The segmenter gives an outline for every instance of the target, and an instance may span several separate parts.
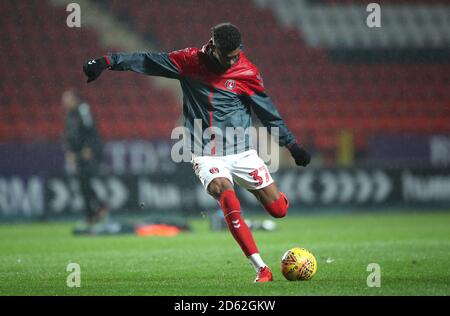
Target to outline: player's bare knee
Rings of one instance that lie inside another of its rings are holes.
[[[211,182],[208,186],[208,193],[216,199],[218,200],[222,194],[224,192],[227,190],[232,189],[232,186],[227,179],[218,178],[211,181]]]
[[[222,192],[221,191],[220,186],[217,182],[216,184],[214,181],[210,183],[208,187],[208,193],[216,199],[218,199],[220,196]]]

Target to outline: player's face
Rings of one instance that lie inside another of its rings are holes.
[[[77,104],[77,99],[75,95],[71,92],[69,91],[67,91],[63,93],[62,98],[62,104],[65,110],[66,109],[68,111],[72,110]]]
[[[214,52],[217,59],[221,65],[226,70],[230,68],[239,61],[241,50],[242,49],[238,48],[237,49],[227,53],[226,52],[222,52],[220,49],[216,48]]]

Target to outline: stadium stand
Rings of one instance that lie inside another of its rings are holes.
[[[137,30],[159,40],[163,49],[168,51],[193,45],[201,46],[210,33],[208,27],[223,21],[230,21],[240,26],[244,35],[245,49],[262,71],[269,91],[289,125],[300,139],[311,138],[318,150],[333,150],[336,146],[338,131],[349,130],[355,134],[357,148],[364,150],[369,135],[380,133],[450,133],[450,100],[448,55],[445,62],[402,61],[405,55],[396,53],[395,49],[404,45],[414,47],[448,47],[449,39],[448,11],[442,10],[442,5],[448,5],[446,1],[412,1],[395,1],[399,5],[383,9],[385,13],[391,11],[395,14],[383,16],[385,23],[398,32],[390,33],[386,41],[394,51],[385,52],[383,57],[396,56],[401,60],[373,62],[374,56],[370,54],[357,62],[335,62],[329,48],[333,43],[339,48],[339,37],[331,31],[335,29],[342,34],[342,42],[350,44],[344,47],[360,49],[367,40],[367,48],[381,43],[365,36],[371,30],[363,23],[354,31],[359,20],[365,22],[367,14],[365,7],[357,6],[357,1],[346,1],[347,6],[337,1],[323,1],[324,5],[319,6],[317,1],[291,0],[274,1],[262,0],[254,1],[256,6],[249,2],[235,1],[165,1],[161,0],[126,2],[115,0],[107,2],[113,12],[131,20]],[[416,39],[417,27],[413,24],[404,24],[404,19],[397,20],[396,13],[423,26],[422,43]],[[331,42],[308,40],[307,29],[312,30],[316,39],[331,33]],[[426,4],[419,7],[404,4]],[[332,24],[340,22],[342,26],[337,28]],[[434,34],[430,41],[426,34]],[[303,23],[303,16],[309,25]]]
[[[241,27],[246,52],[261,70],[269,92],[289,126],[300,140],[312,144],[319,151],[333,151],[337,145],[337,136],[341,130],[351,131],[355,137],[357,149],[363,152],[371,135],[390,133],[450,133],[450,69],[447,52],[449,45],[449,1],[417,1],[397,0],[394,5],[384,9],[383,23],[389,31],[382,35],[366,35],[370,32],[384,33],[365,27],[367,12],[355,1],[258,0],[250,1],[162,0],[144,1],[96,0],[118,17],[129,22],[137,32],[160,44],[161,50],[168,51],[204,44],[210,36],[209,27],[223,21],[229,21]],[[55,27],[56,19],[50,19],[59,12],[50,6],[37,6],[31,10],[24,8],[25,14],[19,18],[6,14],[26,5],[7,0],[0,5],[7,18],[0,21],[3,30],[1,48],[7,47],[8,57],[0,61],[3,70],[11,61],[24,67],[14,67],[13,81],[1,80],[1,93],[6,96],[4,115],[10,131],[1,138],[30,140],[41,134],[46,140],[57,138],[61,125],[58,104],[59,93],[64,85],[79,85],[84,78],[77,68],[84,59],[115,48],[98,47],[95,30],[84,29],[80,32]],[[106,76],[97,83],[101,93],[83,87],[83,91],[100,116],[102,130],[109,139],[140,137],[151,139],[158,137],[168,137],[170,128],[180,113],[173,96],[169,92],[156,90],[141,76],[127,74],[119,76]],[[48,73],[48,82],[35,82],[35,72]],[[19,40],[33,34],[42,41],[27,42]],[[79,46],[80,42],[89,43],[89,47]],[[39,122],[26,129],[30,121]]]
[[[44,1],[17,1],[7,0],[0,3],[1,16],[0,23],[0,48],[4,55],[0,60],[0,65],[4,71],[0,84],[1,105],[0,110],[0,142],[32,142],[41,141],[60,142],[63,126],[63,116],[60,100],[62,92],[69,87],[74,87],[80,90],[90,104],[100,125],[100,131],[106,140],[117,139],[142,138],[146,139],[167,138],[180,114],[178,102],[170,92],[155,88],[147,78],[130,74],[123,74],[119,76],[106,76],[88,88],[81,66],[85,60],[107,51],[121,50],[113,47],[101,47],[99,37],[95,30],[86,27],[70,29],[66,25],[67,13],[64,8],[55,7]]]
[[[302,0],[283,0],[278,2],[263,0],[255,0],[259,6],[272,8],[284,25],[296,26],[304,35],[305,40],[309,46],[317,46],[329,48],[352,48],[356,49],[365,48],[390,48],[403,49],[448,47],[450,43],[450,35],[448,31],[450,27],[450,13],[447,4],[437,4],[431,5],[429,1],[422,1],[420,5],[416,0],[414,5],[398,5],[405,2],[387,2],[382,8],[382,28],[378,30],[367,27],[365,22],[369,14],[366,9],[366,5],[356,2],[344,1],[344,4],[339,2],[333,2],[333,5],[322,5]]]

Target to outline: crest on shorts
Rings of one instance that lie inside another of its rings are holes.
[[[236,86],[236,82],[233,80],[228,80],[225,82],[225,86],[228,90],[232,91],[234,90]]]
[[[215,174],[219,173],[219,169],[215,167],[214,167],[209,170],[211,174]]]

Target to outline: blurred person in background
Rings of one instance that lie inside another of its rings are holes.
[[[68,174],[75,174],[79,181],[80,189],[84,202],[84,208],[86,215],[86,224],[91,225],[99,222],[108,214],[108,208],[106,204],[101,201],[97,194],[93,189],[91,183],[91,179],[99,174],[99,166],[102,160],[102,143],[96,127],[94,119],[89,106],[86,102],[83,102],[78,92],[73,89],[68,89],[62,95],[62,105],[66,113],[64,133],[65,169]]]

